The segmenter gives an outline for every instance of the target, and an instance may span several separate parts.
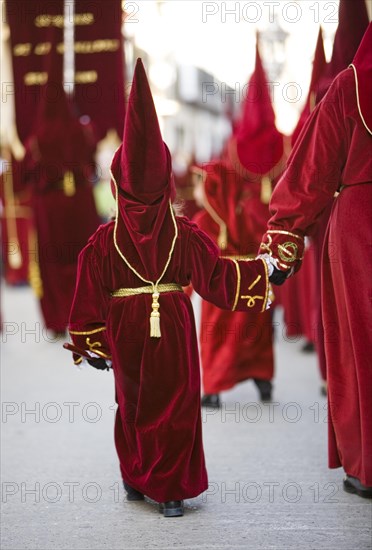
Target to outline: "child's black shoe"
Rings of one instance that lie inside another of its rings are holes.
[[[219,394],[206,394],[202,397],[201,401],[201,405],[202,407],[211,408],[220,408],[220,401]]]
[[[126,490],[127,494],[127,500],[130,501],[140,501],[144,500],[144,495],[133,488],[125,482],[123,482],[124,488]]]
[[[163,512],[164,517],[179,517],[184,515],[184,504],[182,500],[180,501],[169,501],[164,503],[160,503],[159,506],[159,510],[162,514]]]

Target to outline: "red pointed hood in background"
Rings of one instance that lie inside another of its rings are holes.
[[[78,180],[86,180],[92,170],[95,145],[92,133],[88,123],[84,125],[76,115],[72,104],[66,95],[63,85],[62,65],[56,62],[57,53],[53,51],[49,54],[48,67],[48,79],[41,91],[41,99],[33,131],[26,145],[26,149],[31,153],[33,159],[29,167],[34,168],[34,162],[48,166],[46,177],[52,183],[61,179],[67,171],[72,172]],[[83,167],[89,165],[89,170]]]
[[[356,82],[358,93],[359,103],[358,107],[361,115],[362,120],[368,131],[372,134],[372,23],[369,23],[368,28],[363,38],[352,64],[356,75]]]
[[[135,68],[131,90],[128,102],[124,127],[123,142],[114,155],[111,169],[117,188],[117,243],[122,253],[142,276],[152,281],[157,281],[166,263],[175,231],[170,210],[170,202],[175,196],[170,153],[162,138],[158,120],[150,88],[142,61],[138,59]]]
[[[327,66],[319,84],[319,91],[317,97],[317,102],[319,102],[325,94],[335,77],[343,70],[347,68],[352,61],[356,53],[365,32],[369,24],[369,20],[365,0],[340,0],[339,9],[339,21],[337,30],[335,35],[331,60]]]
[[[322,29],[320,27],[316,47],[314,56],[311,80],[308,94],[305,105],[300,116],[300,118],[293,132],[291,140],[293,146],[297,139],[307,119],[315,106],[317,93],[319,82],[326,66],[326,60],[324,48]]]
[[[246,171],[252,174],[264,175],[270,172],[279,162],[282,158],[284,153],[283,136],[277,129],[275,123],[275,115],[270,96],[267,80],[259,52],[257,40],[255,69],[248,83],[248,91],[244,99],[242,117],[237,127],[235,134],[229,144],[230,156],[233,166],[238,161]]]

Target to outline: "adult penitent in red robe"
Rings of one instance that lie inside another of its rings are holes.
[[[197,216],[196,221],[218,244],[220,240],[227,249],[220,249],[221,255],[236,256],[254,256],[269,216],[268,205],[273,187],[284,166],[284,151],[283,136],[277,129],[267,80],[260,56],[257,39],[255,67],[246,88],[241,117],[228,144],[224,161],[206,164],[205,193],[209,206],[204,213]],[[245,315],[219,311],[210,304],[203,303],[202,316],[201,350],[204,390],[207,395],[231,388],[237,383],[249,378],[268,381],[273,377],[273,367],[272,330],[269,312],[256,321],[249,313]],[[226,235],[220,234],[222,228]]]
[[[372,111],[370,98],[372,93],[372,28],[370,24],[354,61],[354,67],[344,70],[334,81],[325,97],[313,112],[298,140],[288,162],[287,170],[274,192],[270,206],[272,215],[261,247],[261,251],[270,251],[283,270],[298,269],[303,251],[302,237],[311,231],[334,194],[340,191],[333,204],[324,244],[322,270],[322,307],[325,338],[329,400],[329,467],[334,468],[342,466],[348,475],[356,478],[364,485],[372,487],[372,375],[370,361],[371,342],[370,338],[371,314],[370,304],[372,273],[371,259],[368,248],[372,239],[371,211],[372,199]]]
[[[289,338],[304,335],[308,342],[317,343],[316,324],[316,315],[320,298],[320,284],[316,277],[316,259],[312,242],[311,241],[306,249],[301,271],[296,277],[290,278],[286,284],[280,288],[280,301],[284,311],[284,319],[286,327],[286,334]],[[320,27],[315,51],[311,79],[307,98],[296,127],[293,132],[291,140],[293,146],[300,134],[303,127],[315,106],[315,100],[320,78],[325,69],[326,63],[322,32]],[[323,379],[325,379],[325,372],[320,368]]]
[[[136,65],[125,123],[123,144],[115,154],[112,165],[113,183],[116,190],[117,211],[116,220],[100,227],[80,255],[76,292],[70,318],[70,332],[75,346],[96,352],[102,357],[111,357],[118,405],[115,428],[115,439],[123,481],[136,490],[160,502],[180,500],[197,496],[208,487],[202,440],[200,401],[200,377],[197,338],[191,300],[181,289],[192,281],[194,287],[201,296],[226,309],[258,312],[265,311],[269,286],[266,265],[263,260],[241,261],[220,258],[219,250],[206,234],[185,218],[175,218],[170,204],[174,191],[169,152],[162,139],[150,90],[141,60]]]
[[[31,282],[38,295],[45,326],[57,333],[64,333],[67,328],[76,279],[78,254],[86,244],[90,236],[98,227],[99,221],[93,197],[92,184],[95,177],[94,151],[95,147],[88,125],[83,124],[73,113],[72,106],[68,101],[61,82],[62,76],[52,65],[48,81],[43,90],[43,99],[34,132],[26,143],[25,171],[28,181],[32,188],[32,200],[37,241],[31,253],[34,264],[38,266],[31,278]]]
[[[273,376],[273,354],[271,313],[267,311],[258,317],[253,311],[233,312],[220,309],[208,301],[203,300],[201,313],[200,350],[204,394],[215,394],[231,388],[238,383],[248,379],[271,380]],[[258,237],[253,229],[257,226],[252,222],[254,218],[248,215],[248,209],[254,200],[260,203],[260,186],[254,186],[248,190],[246,181],[236,173],[229,163],[222,161],[216,161],[203,165],[203,169],[196,169],[203,181],[205,208],[194,216],[195,223],[219,246],[221,256],[232,258],[253,258],[257,250]],[[255,190],[258,196],[252,196]],[[251,197],[246,198],[247,191]]]

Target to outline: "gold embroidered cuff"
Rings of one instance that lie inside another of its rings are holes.
[[[73,335],[89,335],[93,334],[106,330],[106,327],[99,327],[101,328],[94,329],[90,331],[77,331],[69,330],[69,333]]]
[[[265,261],[261,259],[264,264],[264,275],[257,272],[254,279],[250,284],[247,280],[247,276],[248,274],[245,269],[241,272],[241,268],[245,263],[255,261],[255,260],[246,258],[242,260],[233,260],[236,266],[238,276],[238,280],[234,304],[232,311],[238,310],[243,311],[246,309],[254,309],[258,312],[262,312],[266,310],[268,299],[269,286],[267,266]],[[248,290],[246,291],[242,290],[243,285]],[[255,291],[258,294],[254,294]]]
[[[271,257],[276,260],[278,268],[288,272],[293,268],[297,271],[303,258],[304,248],[304,238],[300,235],[284,230],[268,230],[264,236],[260,246],[259,253],[262,254],[267,254]]]

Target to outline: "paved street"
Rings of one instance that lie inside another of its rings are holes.
[[[277,371],[273,404],[258,403],[256,389],[250,381],[222,395],[224,403],[221,411],[203,412],[203,427],[210,486],[204,495],[187,502],[184,518],[166,519],[160,515],[155,503],[127,503],[124,498],[113,440],[113,425],[115,406],[112,374],[85,367],[79,370],[71,364],[69,355],[58,342],[52,342],[43,330],[35,300],[28,288],[12,289],[2,286],[2,316],[4,324],[1,349],[2,428],[1,433],[2,514],[1,550],[169,549],[173,548],[194,549],[361,550],[371,548],[371,502],[342,492],[342,470],[327,470],[327,446],[326,399],[320,396],[320,382],[314,355],[300,353],[301,343],[284,340],[282,323],[278,320],[276,343]]]

